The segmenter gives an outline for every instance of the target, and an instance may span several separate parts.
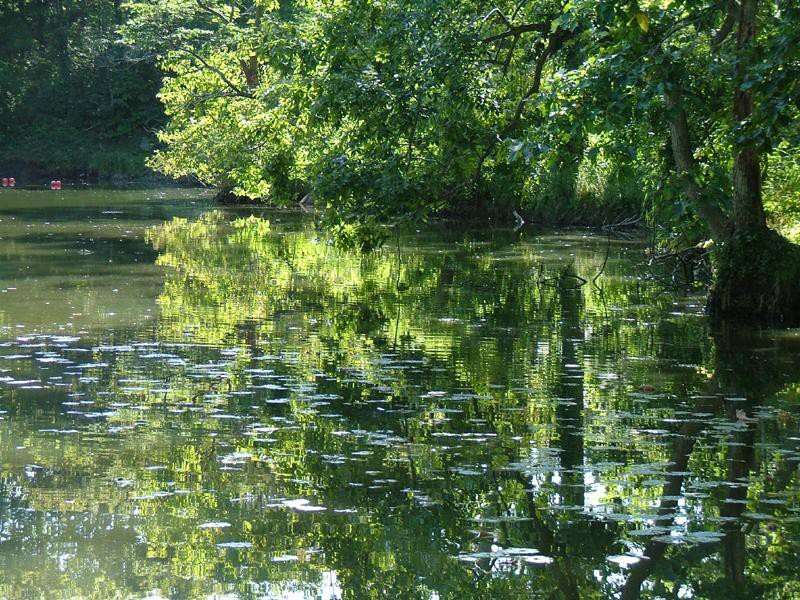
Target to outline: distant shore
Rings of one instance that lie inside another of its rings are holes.
[[[107,185],[117,187],[137,186],[180,187],[202,187],[195,178],[186,178],[177,180],[154,171],[147,169],[134,173],[122,173],[100,174],[87,169],[50,167],[37,163],[25,161],[0,161],[0,176],[16,178],[16,188],[25,189],[47,187],[52,179],[60,179],[65,186],[80,185]]]

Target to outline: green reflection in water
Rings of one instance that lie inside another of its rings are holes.
[[[643,256],[640,244],[575,233],[458,231],[444,227],[401,238],[389,248],[365,256],[332,248],[305,217],[276,213],[257,215],[207,210],[189,195],[177,203],[147,203],[141,193],[97,193],[48,205],[49,195],[29,196],[29,204],[2,205],[2,287],[22,300],[4,304],[0,361],[0,596],[171,597],[381,598],[680,597],[795,597],[800,528],[797,404],[800,378],[796,332],[709,335],[698,298],[682,297],[641,281],[635,265]],[[86,243],[88,234],[96,244],[55,268],[48,262]],[[591,284],[609,254],[598,289]],[[82,285],[65,286],[81,273]]]

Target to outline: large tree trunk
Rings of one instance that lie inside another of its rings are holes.
[[[733,171],[734,197],[732,218],[736,232],[742,231],[759,230],[766,228],[766,219],[762,203],[760,161],[757,149],[752,143],[747,143],[740,148],[736,157]],[[755,32],[758,0],[742,0],[739,10],[739,25],[737,33],[737,46],[739,59],[736,66],[736,84],[734,94],[734,117],[737,123],[745,123],[754,112],[754,98],[752,88],[742,89],[741,84],[745,81],[747,67],[743,54],[755,40]]]
[[[800,322],[800,248],[767,227],[761,192],[761,165],[757,147],[751,143],[745,143],[737,149],[733,172],[734,191],[729,233],[718,246],[716,257],[716,279],[709,297],[708,308],[712,318],[749,322],[771,322],[794,323]],[[737,21],[737,46],[736,85],[733,101],[736,123],[744,123],[753,114],[755,102],[752,89],[741,89],[747,75],[749,47],[755,42],[758,0],[740,0]]]
[[[713,239],[717,242],[723,241],[728,236],[728,220],[720,208],[709,203],[695,179],[696,166],[689,131],[689,127],[686,112],[681,102],[681,93],[679,85],[675,82],[668,82],[668,87],[664,94],[670,127],[670,136],[673,155],[676,167],[683,179],[684,190],[689,200],[697,212],[707,223]]]

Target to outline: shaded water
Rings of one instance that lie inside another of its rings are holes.
[[[335,250],[303,216],[214,211],[194,192],[96,192],[0,193],[0,598],[56,597],[407,598],[799,597],[798,554],[800,547],[799,335],[795,332],[709,334],[699,297],[678,294],[642,279],[643,244],[577,232],[464,232],[440,227],[402,238],[367,257]]]

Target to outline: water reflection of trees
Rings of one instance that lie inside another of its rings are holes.
[[[343,253],[323,243],[309,226],[269,226],[261,219],[228,222],[223,214],[213,213],[195,222],[176,220],[149,234],[167,270],[157,331],[119,333],[115,349],[95,346],[92,359],[109,365],[95,371],[96,381],[73,382],[73,391],[103,392],[129,404],[94,430],[99,436],[118,426],[111,453],[84,437],[30,432],[31,460],[43,466],[42,478],[18,483],[20,511],[33,506],[43,523],[26,540],[43,539],[68,510],[84,516],[84,527],[71,539],[88,553],[105,555],[106,562],[72,562],[79,575],[74,590],[86,593],[90,571],[112,580],[120,562],[137,570],[136,577],[119,585],[132,590],[165,589],[180,577],[179,595],[227,591],[256,595],[247,582],[304,583],[309,593],[333,571],[345,597],[543,597],[664,596],[689,585],[696,596],[710,597],[729,581],[776,593],[786,589],[798,528],[788,509],[797,506],[797,451],[788,440],[793,423],[764,408],[757,425],[738,423],[736,408],[756,416],[755,405],[788,406],[797,393],[784,385],[795,381],[796,365],[754,352],[741,342],[709,342],[700,317],[675,314],[675,296],[630,280],[623,246],[613,248],[603,281],[604,299],[586,286],[558,285],[569,266],[588,280],[603,260],[605,244],[543,237],[534,244],[481,243],[455,234],[365,256]],[[687,517],[695,530],[721,531],[718,542],[678,546],[635,534],[647,528],[682,529],[675,523]],[[21,391],[7,405],[15,422],[39,422],[43,410],[57,424],[64,418],[44,401]],[[88,539],[123,514],[139,537],[136,541]],[[745,517],[764,493],[788,501],[763,524]],[[276,498],[306,498],[329,511],[307,514],[275,507]],[[237,538],[196,525],[222,516],[237,532]],[[623,571],[607,557],[625,554],[649,557]],[[529,562],[502,550],[536,548]],[[244,541],[251,545],[234,550],[217,548],[218,541]],[[120,349],[134,340],[159,344],[149,349]],[[304,554],[306,561],[269,562],[288,553]],[[22,361],[15,369],[36,376],[36,364]],[[238,453],[248,458],[228,465],[220,459]],[[17,440],[0,437],[9,456]],[[247,415],[247,422],[219,419],[225,415]],[[657,394],[637,391],[642,383],[655,386]],[[135,482],[128,488],[112,483],[118,477]],[[275,375],[283,389],[265,389]],[[191,493],[158,497],[181,487]],[[17,546],[19,553],[32,550],[29,540]],[[760,376],[748,377],[757,359]]]
[[[776,465],[767,457],[762,456],[761,472],[756,472],[756,445],[763,453],[770,447],[764,443],[765,432],[759,430],[769,426],[769,421],[752,419],[753,412],[764,408],[785,385],[797,379],[796,344],[775,344],[768,337],[749,332],[722,330],[714,334],[716,354],[713,374],[694,406],[695,418],[689,419],[679,429],[672,444],[670,463],[673,472],[667,475],[655,523],[656,527],[668,527],[674,523],[678,506],[682,499],[692,453],[708,424],[706,417],[720,414],[729,425],[723,432],[720,453],[725,457],[724,479],[717,482],[719,506],[717,520],[720,524],[720,542],[686,553],[692,562],[723,562],[718,573],[705,573],[706,581],[699,591],[705,597],[760,597],[768,593],[787,598],[797,591],[792,580],[780,581],[780,573],[791,571],[791,558],[769,533],[760,541],[754,535],[748,544],[748,535],[758,527],[758,522],[742,518],[754,498],[765,499],[766,483],[775,479],[769,471],[776,467],[783,475],[780,491],[787,491],[786,473],[795,471],[795,502],[797,498],[796,472],[800,457],[796,452],[784,447],[792,456]],[[622,590],[621,599],[639,598],[643,584],[655,572],[664,571],[664,559],[670,548],[670,542],[655,539],[645,547],[642,560],[633,567]],[[777,572],[764,577],[764,548],[773,555],[773,565]],[[781,525],[771,522],[765,532],[775,532],[780,527],[797,534],[797,528],[788,523]],[[761,433],[761,444],[757,444],[757,433]],[[764,348],[763,343],[771,344],[772,348]],[[773,488],[773,496],[779,491]]]
[[[637,328],[646,317],[639,313],[627,328],[607,316],[596,295],[565,285],[541,286],[543,276],[527,277],[531,268],[546,269],[539,255],[523,256],[514,269],[497,270],[495,257],[483,250],[458,254],[460,270],[454,268],[451,253],[442,258],[414,254],[402,260],[389,254],[370,257],[373,263],[350,270],[351,279],[344,287],[359,300],[357,317],[333,322],[359,324],[359,333],[381,340],[381,331],[394,331],[390,347],[396,351],[401,328],[407,342],[414,341],[424,357],[455,359],[462,382],[475,391],[488,392],[492,381],[510,384],[522,371],[533,389],[548,388],[553,432],[550,444],[559,457],[555,490],[559,503],[575,516],[584,505],[586,465],[584,412],[593,390],[584,390],[584,366],[611,353],[634,355],[650,352],[669,356],[671,350],[703,347],[698,329],[670,319],[645,333]],[[527,506],[527,537],[554,558],[551,569],[565,597],[578,597],[584,587],[593,586],[590,564],[608,553],[620,527],[580,518],[567,520],[566,532],[546,523],[537,510],[537,496],[552,502],[553,494],[537,494],[522,470],[504,469],[490,475],[496,489],[483,492],[495,496],[494,514],[507,513],[513,501],[505,497],[503,490],[525,489],[520,507]],[[713,396],[697,398],[693,411],[706,415],[718,415],[724,407],[728,420],[737,423],[733,403],[722,400],[726,393],[746,396],[745,410],[773,395],[787,382],[787,377],[752,377],[746,382],[729,375],[745,373],[754,360],[741,352],[748,345],[719,335],[715,341],[716,357],[698,365],[700,373],[709,364],[713,374],[702,386],[706,391],[716,387]],[[755,456],[753,448],[754,427],[750,425],[727,436],[727,493],[718,510],[724,536],[722,546],[727,580],[739,586],[744,580],[745,535],[739,520],[747,505],[747,485],[741,480],[750,474]],[[653,525],[664,528],[674,523],[694,447],[707,423],[697,417],[680,425],[667,455],[670,465]],[[485,336],[478,340],[462,327],[431,342],[431,329],[413,322],[421,316],[453,314],[469,323],[483,319],[495,328],[510,327],[509,335],[494,336],[491,351],[487,352]],[[604,296],[612,305],[628,307],[635,302],[658,309],[667,296],[615,280],[612,260],[611,281],[605,283]],[[631,569],[622,595],[639,594],[643,582],[670,545],[656,540],[643,548],[646,559]],[[585,275],[596,269],[591,254],[572,258],[564,252],[550,269],[557,276],[567,274],[568,264],[575,264]],[[479,531],[480,547],[485,549],[487,541],[510,543],[509,522],[504,522],[491,536]],[[520,323],[529,329],[523,333],[544,345],[555,360],[543,360],[519,334]],[[476,414],[502,429],[493,400],[477,406]],[[489,299],[476,306],[475,290],[492,290]],[[377,285],[369,274],[382,271],[389,285]],[[583,571],[574,567],[575,558],[591,556]],[[321,267],[294,265],[300,273],[319,272]],[[327,338],[340,345],[347,326]],[[401,322],[403,311],[416,311],[416,319]],[[282,250],[275,255],[310,256],[301,252]],[[587,539],[604,540],[593,553]],[[483,372],[488,359],[496,358],[499,364]],[[491,573],[485,558],[475,568]],[[684,381],[682,392],[700,384]],[[329,290],[342,290],[340,285],[323,284]],[[552,518],[551,506],[544,505],[544,512]],[[587,329],[596,330],[600,335],[587,336]],[[764,382],[771,382],[773,389],[764,390]],[[579,355],[585,346],[590,346],[585,356]],[[327,248],[321,260],[330,259]]]

